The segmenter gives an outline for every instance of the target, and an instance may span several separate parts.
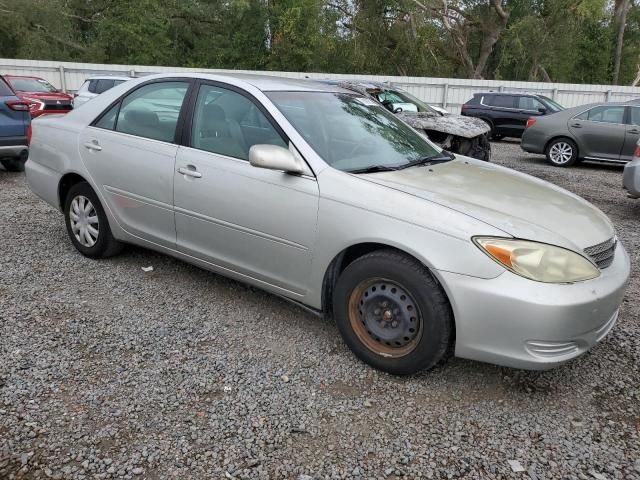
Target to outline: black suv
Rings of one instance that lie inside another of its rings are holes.
[[[530,117],[552,114],[564,109],[560,104],[544,96],[535,94],[491,92],[485,93],[476,93],[473,98],[462,105],[461,114],[467,116],[479,118],[486,122],[491,128],[491,138],[498,140],[504,137],[521,137],[525,129],[527,121]]]

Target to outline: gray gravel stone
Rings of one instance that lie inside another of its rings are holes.
[[[621,168],[583,163],[569,170],[550,167],[541,156],[524,154],[515,142],[493,143],[495,162],[535,175],[585,197],[613,219],[619,236],[631,254],[634,270],[617,325],[600,345],[572,363],[547,372],[519,371],[457,359],[430,372],[402,379],[373,370],[356,360],[342,342],[335,326],[268,294],[156,253],[132,247],[113,259],[93,261],[78,254],[67,239],[62,216],[29,192],[23,175],[0,172],[0,478],[111,479],[365,479],[433,478],[496,479],[516,478],[561,479],[593,478],[592,471],[609,479],[640,480],[640,374],[639,293],[640,201],[628,200],[621,188]],[[506,461],[515,458],[529,470],[514,475]],[[152,273],[140,269],[151,265]]]

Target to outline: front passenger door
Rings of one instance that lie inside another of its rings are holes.
[[[629,108],[629,121],[626,127],[625,138],[623,148],[621,154],[621,160],[628,161],[632,160],[634,151],[637,143],[640,138],[640,107],[630,106]]]
[[[624,122],[626,107],[622,105],[599,105],[569,120],[568,126],[570,131],[577,139],[581,157],[611,160],[619,160],[625,137],[626,126]]]
[[[304,295],[309,276],[316,231],[319,191],[315,177],[304,175],[292,175],[284,172],[254,167],[248,161],[249,148],[256,143],[289,147],[288,140],[258,102],[246,94],[227,85],[202,83],[195,102],[187,146],[180,147],[177,156],[174,183],[175,219],[178,249],[184,253],[203,260],[223,271],[240,277],[256,280],[260,285],[280,293]]]

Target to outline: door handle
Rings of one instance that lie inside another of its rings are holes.
[[[578,128],[582,128],[582,124],[578,123],[574,123],[570,125],[571,127]]]
[[[640,134],[640,130],[635,128],[633,129],[628,130],[628,133],[635,134]]]
[[[101,151],[102,149],[97,140],[92,140],[94,141],[84,143],[84,147],[90,150],[97,151]]]
[[[187,168],[183,167],[178,168],[178,173],[195,178],[201,178],[202,174],[196,170],[196,169],[193,165],[189,165],[186,167]]]

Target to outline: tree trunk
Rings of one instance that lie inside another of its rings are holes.
[[[616,0],[614,22],[616,29],[616,45],[614,59],[614,66],[612,84],[617,85],[619,81],[619,75],[622,53],[623,43],[626,24],[626,20],[627,14],[631,6],[631,0]]]

